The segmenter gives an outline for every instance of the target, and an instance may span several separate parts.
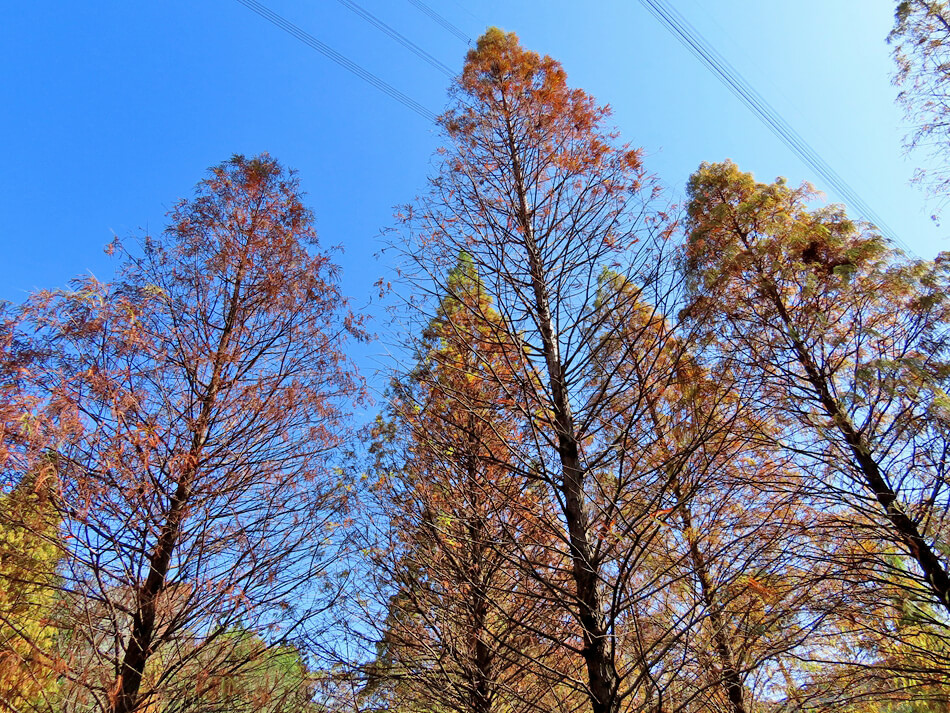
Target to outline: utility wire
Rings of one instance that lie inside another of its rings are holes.
[[[343,5],[380,30],[447,76],[453,78],[456,74],[453,70],[384,22],[379,19],[351,0],[337,0]]]
[[[470,17],[481,25],[487,27],[489,26],[489,23],[486,23],[483,18],[473,13],[469,7],[459,0],[452,0],[453,4],[454,4],[461,10],[466,13]]]
[[[830,166],[692,26],[661,0],[640,0],[641,4],[655,17],[695,56],[781,140],[802,160],[828,182],[836,192],[893,242],[909,252],[906,245],[896,234]],[[424,118],[434,123],[437,119],[436,114],[421,104],[276,13],[255,0],[236,0],[287,33],[319,52]],[[337,0],[449,76],[455,75],[447,66],[350,0]],[[464,42],[472,43],[465,33],[419,0],[407,0]]]
[[[319,52],[424,118],[435,123],[437,119],[436,114],[372,73],[362,67],[303,30],[298,26],[274,12],[255,0],[236,0],[240,3],[313,49]]]
[[[668,6],[665,0],[640,0],[641,4],[656,18],[696,57],[788,147],[805,163],[828,183],[836,193],[864,218],[876,226],[880,232],[908,253],[909,249],[896,234],[847,183],[788,123],[678,12]]]
[[[413,5],[463,42],[470,45],[472,42],[471,38],[462,30],[420,0],[407,0]]]

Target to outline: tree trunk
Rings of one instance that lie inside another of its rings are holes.
[[[943,606],[950,612],[950,574],[919,530],[916,523],[905,513],[899,501],[897,493],[888,485],[887,480],[863,435],[857,430],[838,400],[833,395],[826,376],[822,374],[794,329],[790,315],[775,286],[763,278],[765,288],[792,342],[796,357],[827,416],[831,419],[850,450],[867,487],[881,506],[890,525],[909,554],[919,565],[929,585]]]
[[[469,551],[470,556],[467,575],[470,586],[472,656],[469,706],[472,713],[491,713],[494,683],[492,673],[493,653],[487,641],[490,635],[488,629],[489,593],[483,566],[482,555],[486,547],[483,516],[480,510],[480,500],[478,488],[478,476],[477,439],[474,435],[476,426],[474,414],[468,414],[469,451],[467,472],[468,480],[470,518],[468,523]]]
[[[705,559],[696,536],[688,503],[684,501],[678,481],[674,478],[671,484],[679,508],[693,568],[699,582],[702,596],[709,612],[709,620],[713,629],[714,645],[722,667],[722,682],[733,713],[746,713],[743,684],[738,670],[734,653],[725,628],[726,621],[722,607],[718,601]]]
[[[585,486],[586,470],[581,464],[579,444],[567,393],[557,337],[554,332],[549,296],[528,208],[527,191],[510,118],[505,116],[508,146],[518,204],[515,208],[517,221],[521,230],[529,265],[537,324],[540,334],[553,410],[561,472],[560,489],[564,504],[563,512],[568,532],[570,554],[583,642],[582,652],[588,675],[588,687],[593,713],[616,713],[619,709],[619,681],[613,656],[600,581],[600,563],[594,558]]]
[[[222,331],[214,358],[212,373],[205,396],[201,399],[201,410],[196,421],[184,471],[180,476],[156,545],[149,559],[149,573],[137,593],[136,610],[133,614],[132,627],[115,688],[115,697],[111,713],[134,713],[142,703],[139,693],[147,659],[151,655],[155,629],[158,600],[164,590],[172,556],[177,545],[186,508],[197,476],[199,460],[207,439],[211,418],[222,384],[222,370],[225,364],[227,350],[235,324],[242,284],[243,269],[239,267]]]
[[[725,627],[726,623],[723,609],[717,597],[706,560],[699,546],[699,541],[694,528],[689,504],[684,496],[676,471],[670,471],[670,486],[675,498],[684,530],[684,536],[687,542],[691,565],[699,583],[701,595],[709,613],[709,618],[713,631],[714,647],[719,658],[722,672],[721,681],[733,713],[746,713],[743,684],[738,669],[735,655]],[[659,430],[661,422],[654,405],[650,402],[649,411],[654,427]],[[668,458],[670,454],[670,448],[665,448]]]
[[[146,662],[150,654],[155,628],[158,598],[163,591],[172,555],[178,539],[184,507],[188,499],[191,484],[182,481],[177,488],[168,516],[154,551],[151,556],[149,573],[137,596],[136,609],[133,615],[132,628],[116,686],[116,695],[112,713],[130,713],[139,707],[139,692]]]

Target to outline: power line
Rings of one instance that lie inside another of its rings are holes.
[[[847,183],[729,63],[677,12],[666,4],[665,0],[640,0],[641,4],[656,18],[739,99],[766,125],[769,130],[830,185],[834,191],[864,218],[873,224],[890,240],[908,252],[909,250],[896,234]]]
[[[298,26],[274,12],[255,0],[236,0],[240,3],[313,49],[319,52],[381,91],[429,121],[435,122],[437,118],[436,114],[372,73],[362,67],[303,30]]]
[[[413,5],[463,42],[470,45],[472,42],[471,38],[462,30],[420,0],[407,0]]]
[[[470,8],[462,2],[458,0],[452,0],[453,4],[454,4],[461,10],[474,20],[483,26],[487,27],[490,24],[485,22],[484,18],[479,16],[472,12]]]
[[[352,0],[337,0],[342,4],[368,22],[398,42],[431,65],[449,77],[454,77],[456,73],[450,68],[384,22],[380,20]]]

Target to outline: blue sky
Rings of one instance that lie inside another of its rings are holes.
[[[111,239],[161,231],[165,211],[190,192],[207,168],[234,154],[268,152],[299,172],[325,245],[342,245],[343,286],[358,307],[370,300],[374,280],[389,273],[387,262],[375,260],[381,230],[392,225],[392,209],[423,191],[440,138],[434,126],[232,0],[165,0],[157,4],[107,0],[88,3],[36,0],[9,8],[0,31],[0,126],[7,168],[0,179],[0,235],[5,259],[0,264],[0,298],[20,303],[32,289],[64,286],[71,277],[88,271],[108,279],[114,266],[101,250]],[[788,121],[919,256],[930,258],[950,244],[928,217],[935,208],[909,180],[921,157],[904,157],[899,143],[905,131],[890,80],[892,65],[885,39],[892,22],[893,0],[799,0],[795,3],[754,0],[669,0]],[[645,149],[647,166],[667,185],[674,201],[698,163],[730,158],[761,180],[820,181],[635,0],[570,1],[566,0],[427,0],[428,4],[474,39],[490,24],[518,33],[524,46],[562,61],[572,83],[612,106],[622,138]],[[448,79],[333,0],[266,0],[265,4],[435,112],[445,108]],[[361,5],[453,68],[460,70],[467,46],[405,0],[362,0]]]

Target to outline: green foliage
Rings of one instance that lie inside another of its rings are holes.
[[[251,632],[235,630],[219,636],[218,640],[202,647],[193,660],[176,674],[183,685],[170,687],[170,690],[189,691],[189,695],[163,699],[155,698],[148,707],[162,713],[304,713],[315,710],[312,701],[312,677],[301,655],[295,648],[288,646],[273,647]]]

